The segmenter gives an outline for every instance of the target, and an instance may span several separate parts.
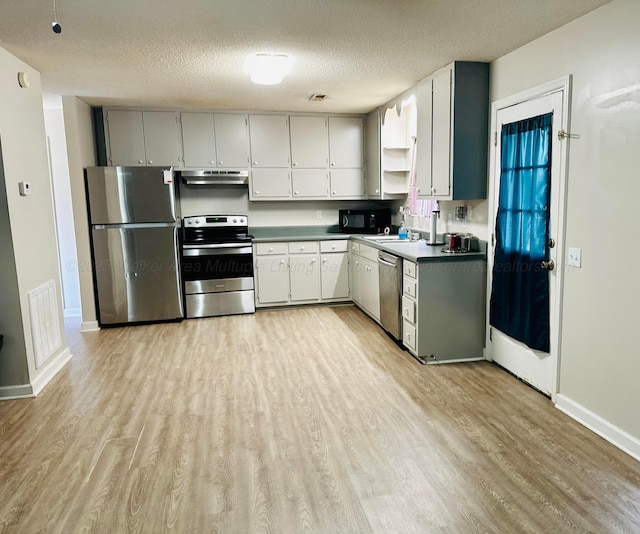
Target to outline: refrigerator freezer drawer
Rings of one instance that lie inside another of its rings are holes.
[[[177,228],[173,226],[127,227],[127,224],[113,227],[101,227],[92,229],[95,275],[100,325],[104,325],[176,319],[183,317],[182,297],[181,293],[177,247]]]

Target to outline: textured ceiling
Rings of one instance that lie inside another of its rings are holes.
[[[76,95],[92,105],[130,105],[150,107],[281,110],[331,112],[366,112],[396,96],[436,69],[456,59],[490,61],[602,5],[610,0],[164,0],[57,0],[57,11],[62,33],[57,35],[52,32],[53,0],[2,0],[0,7],[0,45],[41,72],[44,92]],[[294,57],[294,68],[280,86],[260,86],[252,84],[243,69],[246,55],[257,52],[286,53]],[[328,94],[324,102],[308,102],[308,97],[315,92]]]

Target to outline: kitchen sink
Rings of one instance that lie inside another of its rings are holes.
[[[393,242],[400,241],[400,238],[396,235],[387,235],[379,236],[375,235],[377,236],[364,236],[365,239],[377,242]]]

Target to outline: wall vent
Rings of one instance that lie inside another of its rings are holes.
[[[55,284],[52,280],[28,293],[30,320],[31,318],[31,329],[35,360],[36,369],[40,366],[61,347],[60,324],[60,320],[57,303]]]
[[[314,93],[309,97],[309,101],[323,101],[326,97],[327,96],[326,94]]]

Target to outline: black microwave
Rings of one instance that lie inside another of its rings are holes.
[[[352,209],[348,210],[339,210],[339,233],[368,234],[376,234],[384,232],[384,229],[391,226],[391,211],[388,209],[375,209],[371,210],[361,209]]]

